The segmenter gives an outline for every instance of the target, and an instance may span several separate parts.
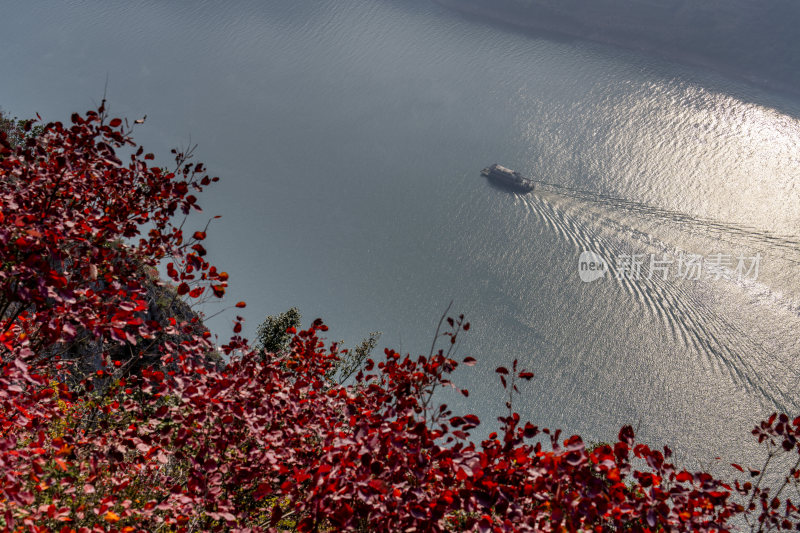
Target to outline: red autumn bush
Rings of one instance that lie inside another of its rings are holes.
[[[155,319],[151,301],[154,289],[190,300],[223,295],[228,276],[205,261],[205,228],[184,235],[184,216],[198,207],[194,194],[213,181],[185,154],[177,154],[174,173],[146,163],[154,158],[135,144],[119,119],[108,120],[103,109],[72,117],[72,125],[50,124],[19,147],[0,136],[0,526],[7,531],[499,531],[728,531],[739,525],[761,530],[784,528],[798,523],[797,509],[782,491],[796,482],[799,462],[776,487],[768,485],[767,467],[775,457],[799,455],[800,420],[777,415],[757,427],[755,434],[768,448],[768,463],[748,479],[727,484],[704,472],[688,472],[669,463],[671,452],[636,443],[631,428],[623,427],[616,442],[588,449],[578,436],[567,437],[522,421],[512,405],[519,384],[534,375],[514,365],[496,370],[510,397],[498,431],[479,443],[471,434],[480,420],[435,404],[437,389],[453,385],[448,378],[459,363],[445,350],[414,358],[388,350],[379,362],[370,360],[350,384],[337,383],[329,379],[342,354],[319,338],[327,328],[320,320],[293,336],[288,351],[276,354],[255,353],[239,335],[242,320],[237,318],[224,365],[208,364],[215,347],[195,315]],[[450,347],[470,326],[459,316],[441,336]],[[174,289],[153,276],[157,264],[164,263]],[[154,360],[150,366],[130,362]]]

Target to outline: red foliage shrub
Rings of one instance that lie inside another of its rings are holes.
[[[327,377],[339,358],[336,345],[326,347],[318,334],[328,329],[320,321],[294,335],[288,352],[270,357],[253,353],[237,335],[223,348],[231,358],[224,368],[210,368],[202,359],[213,348],[205,334],[178,322],[168,327],[183,332],[179,341],[166,339],[157,347],[165,363],[135,374],[111,364],[71,380],[58,354],[65,344],[75,343],[78,332],[100,345],[155,339],[163,326],[140,319],[147,267],[172,258],[166,268],[180,295],[199,298],[207,287],[219,296],[228,278],[204,260],[205,228],[186,239],[174,216],[197,208],[193,194],[212,181],[179,153],[177,174],[148,166],[117,118],[107,122],[102,110],[73,118],[73,125],[49,124],[43,135],[14,150],[0,138],[0,301],[3,363],[0,367],[0,526],[7,531],[259,531],[283,529],[302,531],[360,530],[365,531],[727,531],[737,515],[759,527],[785,527],[798,521],[796,507],[762,485],[763,471],[756,472],[757,482],[730,486],[703,472],[686,472],[669,463],[671,453],[635,443],[631,427],[623,427],[616,442],[588,450],[579,436],[567,438],[523,422],[512,406],[519,382],[534,375],[517,367],[496,369],[510,397],[498,433],[477,444],[470,433],[480,423],[476,415],[455,415],[445,405],[434,406],[437,387],[452,386],[448,376],[458,365],[448,350],[413,359],[388,349],[380,362],[369,361],[351,384],[337,384]],[[755,432],[772,454],[797,453],[800,422],[781,415],[761,424]],[[450,345],[470,326],[461,318],[448,320]],[[115,153],[126,146],[133,154],[125,167]],[[790,482],[798,477],[796,464]]]
[[[4,134],[0,137],[0,246],[3,260],[0,270],[0,346],[7,352],[40,358],[58,343],[73,341],[80,330],[118,342],[136,343],[137,339],[151,337],[157,327],[142,320],[147,268],[172,259],[166,267],[170,278],[177,283],[180,295],[195,287],[194,297],[199,297],[209,284],[217,295],[223,294],[227,276],[205,261],[200,243],[206,233],[198,232],[185,239],[180,219],[175,223],[175,215],[199,209],[195,194],[216,179],[203,175],[203,165],[190,165],[186,154],[176,154],[177,170],[172,173],[146,163],[154,157],[135,145],[118,118],[106,123],[102,106],[98,112],[89,111],[85,117],[75,114],[69,127],[58,122],[46,125],[44,133],[12,149]],[[132,151],[127,166],[116,153],[122,149]]]

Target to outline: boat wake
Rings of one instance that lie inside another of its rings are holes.
[[[609,263],[610,278],[660,322],[679,343],[702,356],[704,365],[713,371],[727,373],[733,380],[758,393],[776,408],[783,410],[800,405],[791,393],[800,379],[800,370],[795,362],[761,340],[736,319],[724,315],[715,304],[720,288],[713,279],[689,282],[652,275],[622,276],[620,265],[612,259],[634,253],[669,254],[681,248],[687,242],[725,243],[733,249],[746,249],[795,265],[800,264],[800,240],[695,217],[634,202],[584,192],[544,183],[536,195],[519,198],[530,214],[576,248],[576,252],[593,251]],[[794,319],[800,317],[800,306],[763,283],[748,280],[739,282],[729,281],[725,291],[734,290],[749,301],[767,301],[778,305]],[[669,224],[672,232],[642,231],[646,220],[659,229]],[[776,376],[766,375],[765,369],[779,369],[784,386],[776,386]],[[786,370],[796,374],[787,377]]]
[[[696,217],[676,211],[654,207],[649,205],[544,182],[536,181],[540,189],[558,195],[640,216],[659,222],[670,222],[692,231],[701,230],[718,241],[739,245],[746,243],[757,246],[753,249],[759,251],[782,252],[781,258],[795,264],[800,264],[800,238],[773,234],[769,232],[747,227]]]

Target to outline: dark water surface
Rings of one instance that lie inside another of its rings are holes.
[[[449,302],[474,324],[459,351],[480,361],[456,378],[473,392],[466,406],[491,423],[504,404],[493,370],[517,357],[536,374],[517,407],[535,422],[598,439],[610,439],[622,424],[633,423],[647,441],[673,445],[684,457],[737,459],[756,419],[776,408],[798,410],[800,297],[800,102],[698,70],[611,48],[574,41],[541,39],[462,17],[427,0],[255,0],[236,2],[53,2],[3,8],[0,105],[17,115],[63,119],[100,101],[107,75],[112,112],[132,118],[149,115],[136,139],[165,157],[172,146],[199,143],[198,157],[225,180],[202,201],[208,215],[224,215],[211,231],[213,259],[232,274],[231,302],[246,298],[250,334],[263,316],[297,304],[307,319],[322,315],[331,326],[331,337],[353,344],[373,329],[385,332],[381,343],[404,351],[427,352],[436,322]],[[578,255],[593,250],[621,268],[624,255],[672,257],[671,275],[581,282]],[[758,278],[737,279],[734,264],[721,275],[692,280],[676,276],[679,253],[760,259]],[[492,186],[478,175],[481,167],[501,162],[549,184],[523,197]],[[231,316],[211,322],[221,334]]]

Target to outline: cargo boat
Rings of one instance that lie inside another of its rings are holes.
[[[480,171],[482,175],[494,181],[518,192],[526,193],[534,190],[534,182],[524,177],[518,172],[512,170],[498,164],[494,164]]]

